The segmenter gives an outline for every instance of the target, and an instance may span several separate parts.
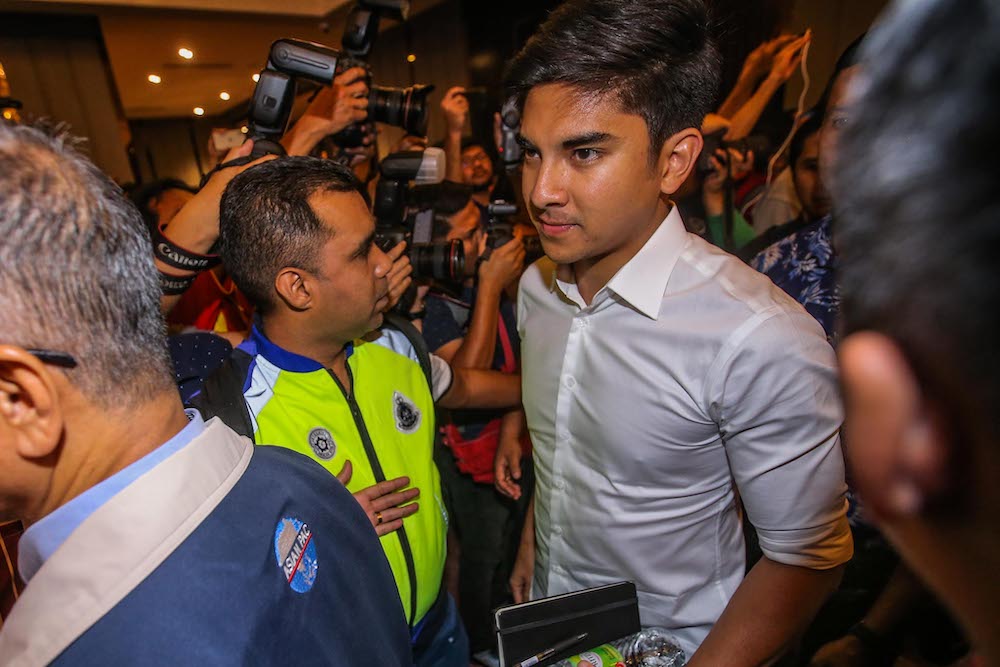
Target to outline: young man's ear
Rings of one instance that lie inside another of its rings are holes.
[[[662,146],[657,165],[661,183],[661,192],[669,196],[677,192],[688,177],[695,168],[704,143],[701,133],[695,128],[687,128],[671,136]]]
[[[313,276],[308,272],[295,267],[285,267],[279,270],[274,282],[274,286],[278,295],[290,309],[298,311],[306,310],[313,304],[313,298],[310,289]]]
[[[839,346],[838,353],[846,404],[845,443],[852,474],[865,502],[884,520],[901,519],[918,515],[924,507],[946,491],[950,483],[951,440],[937,407],[926,398],[908,362],[898,345],[891,339],[879,333],[861,332],[847,337]]]
[[[64,422],[55,381],[49,369],[38,359],[18,346],[0,345],[0,416],[5,434],[1,445],[16,452],[22,459],[40,459],[52,454],[61,442]]]

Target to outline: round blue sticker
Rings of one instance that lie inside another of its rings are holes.
[[[316,548],[311,531],[307,524],[295,518],[285,517],[278,522],[274,538],[274,550],[277,563],[291,589],[299,593],[304,593],[310,590],[315,582],[318,569],[318,562]]]

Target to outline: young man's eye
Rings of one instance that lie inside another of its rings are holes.
[[[538,158],[539,154],[537,150],[532,148],[523,148],[522,150],[524,158],[533,160]]]
[[[596,159],[599,155],[599,151],[592,148],[581,148],[573,150],[573,157],[578,161],[588,162]]]

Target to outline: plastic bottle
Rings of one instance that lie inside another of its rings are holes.
[[[648,627],[637,633],[586,651],[556,663],[555,667],[682,667],[686,662],[686,656],[676,639],[663,628],[655,627]]]

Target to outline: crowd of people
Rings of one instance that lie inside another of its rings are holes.
[[[331,151],[328,137],[366,118],[368,88],[362,68],[347,69],[321,90],[281,140],[286,155],[252,156],[252,139],[227,153],[199,188],[171,179],[123,191],[85,157],[65,131],[0,122],[0,552],[0,664],[312,664],[454,666],[497,664],[494,608],[626,580],[635,582],[642,625],[664,627],[694,665],[1000,665],[1000,424],[995,416],[1000,370],[988,343],[999,307],[995,256],[1000,235],[992,120],[1000,62],[1000,7],[989,0],[900,2],[842,53],[816,107],[788,112],[787,137],[757,135],[762,113],[807,59],[813,33],[777,36],[751,51],[732,90],[719,96],[721,54],[703,0],[566,0],[506,66],[505,93],[518,110],[520,162],[500,158],[501,117],[491,137],[470,136],[469,91],[452,86],[442,99],[444,180],[410,190],[430,215],[430,242],[461,249],[461,272],[446,278],[416,269],[406,242],[384,243],[373,204],[380,180],[371,122],[363,146]],[[431,156],[430,138],[406,135],[395,150]],[[501,225],[495,205],[512,203],[519,211]]]

